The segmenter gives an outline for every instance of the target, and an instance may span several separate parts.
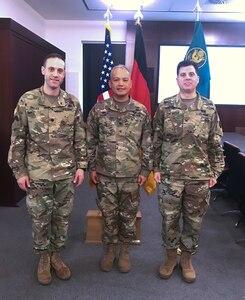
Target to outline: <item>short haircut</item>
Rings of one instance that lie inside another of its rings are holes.
[[[64,56],[63,58],[60,54],[56,53],[51,53],[47,55],[46,55],[43,60],[43,66],[45,66],[48,59],[51,58],[58,58],[64,61],[65,62]]]
[[[192,66],[194,67],[197,74],[198,76],[198,66],[194,61],[188,60],[184,60],[180,62],[179,62],[177,66],[177,76],[179,75],[179,71],[181,67]]]
[[[115,69],[121,68],[126,70],[130,76],[130,71],[129,70],[125,65],[121,64],[118,65],[114,66],[111,71],[110,75],[110,79],[112,79],[112,73],[113,73]]]

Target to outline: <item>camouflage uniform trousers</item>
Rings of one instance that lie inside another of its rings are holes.
[[[33,248],[38,253],[46,250],[55,251],[59,251],[64,248],[67,237],[68,225],[73,206],[74,186],[71,178],[69,179],[56,181],[40,180],[30,182],[31,186],[28,190],[26,201],[28,211],[32,219],[32,234],[34,242]]]
[[[159,203],[159,209],[162,216],[162,237],[164,246],[169,249],[181,248],[190,251],[194,253],[198,247],[198,243],[203,216],[204,216],[209,205],[210,194],[209,185],[209,181],[198,181],[166,179],[163,178],[161,183],[159,185],[158,197]]]
[[[129,243],[135,238],[136,234],[135,222],[140,200],[139,186],[137,182],[137,178],[120,178],[110,177],[99,175],[99,182],[97,185],[97,203],[98,207],[102,212],[103,217],[104,221],[104,227],[103,242],[107,244],[110,243]]]

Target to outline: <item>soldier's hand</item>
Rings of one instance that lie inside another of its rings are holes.
[[[27,192],[27,188],[31,187],[30,186],[30,181],[28,176],[24,176],[24,177],[19,178],[17,181],[19,187],[26,192]]]
[[[210,188],[214,186],[217,182],[218,181],[214,178],[210,178],[209,185]]]
[[[75,175],[73,182],[77,188],[84,180],[84,170],[80,169],[77,169]]]
[[[138,184],[141,186],[145,184],[143,183],[145,183],[147,178],[145,176],[141,175],[139,175],[138,180]]]
[[[99,181],[96,171],[91,171],[90,174],[90,178],[91,180],[95,185],[98,184]]]
[[[154,179],[157,183],[161,183],[161,176],[160,172],[154,172]]]

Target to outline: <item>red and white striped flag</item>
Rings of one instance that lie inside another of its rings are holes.
[[[102,61],[100,79],[98,95],[97,100],[99,101],[110,98],[112,94],[111,90],[109,86],[110,73],[114,65],[112,54],[111,36],[111,28],[107,23],[105,26],[105,40],[104,55]]]

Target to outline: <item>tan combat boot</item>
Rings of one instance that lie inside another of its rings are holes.
[[[129,253],[129,249],[128,251],[129,245],[127,244],[121,244],[119,258],[118,264],[120,272],[125,273],[129,272],[131,269],[131,263]]]
[[[186,281],[188,283],[192,283],[195,281],[196,277],[195,271],[192,265],[191,258],[191,252],[185,251],[183,250],[181,251],[180,266],[182,270],[182,276],[185,282]]]
[[[103,258],[102,259],[100,265],[102,271],[106,272],[110,272],[112,270],[114,261],[115,261],[116,255],[116,244],[111,243],[107,245],[107,251]]]
[[[174,270],[177,265],[177,249],[167,249],[166,252],[166,258],[164,263],[160,266],[159,271],[159,276],[164,279],[169,279],[173,273]]]
[[[44,252],[40,254],[40,258],[37,271],[37,276],[39,283],[43,285],[47,285],[51,283],[50,261],[50,257],[48,252]]]
[[[63,261],[62,261],[60,257],[60,253],[58,252],[53,252],[51,256],[51,265],[54,270],[55,270],[56,276],[60,279],[64,280],[68,280],[71,276],[71,272],[68,266],[65,265]]]

